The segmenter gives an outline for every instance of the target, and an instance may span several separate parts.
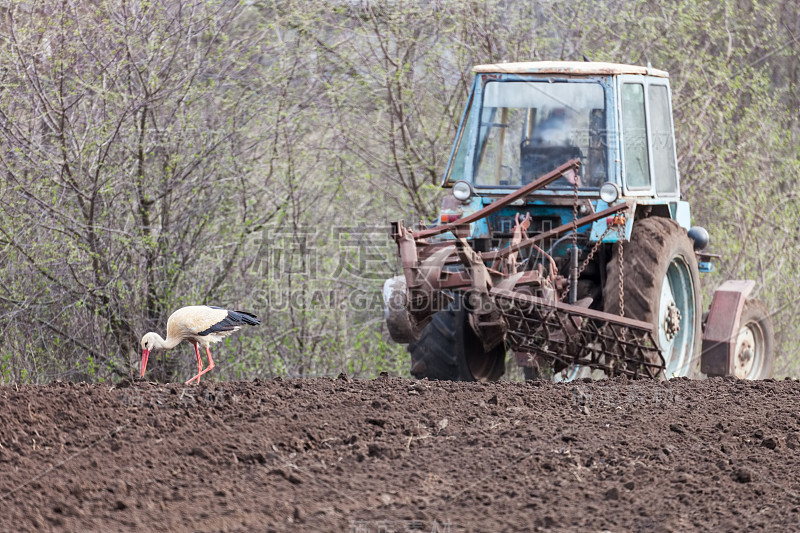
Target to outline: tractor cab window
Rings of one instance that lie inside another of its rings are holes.
[[[644,95],[644,86],[639,83],[624,83],[622,87],[621,95],[622,105],[622,125],[624,152],[624,166],[628,189],[649,189],[651,183],[650,176]]]
[[[474,161],[474,182],[476,186],[500,186],[517,187],[527,184],[572,159],[578,158],[582,163],[578,186],[582,188],[596,188],[606,181],[607,165],[606,157],[605,98],[603,86],[595,82],[552,82],[547,79],[527,82],[509,82],[489,81],[484,88],[476,150]],[[575,185],[562,178],[549,185],[547,189],[572,189]]]

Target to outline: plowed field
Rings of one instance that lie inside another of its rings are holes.
[[[339,531],[364,533],[400,531],[738,531],[753,530],[784,531],[800,529],[800,385],[797,381],[675,380],[667,382],[611,380],[562,384],[501,382],[492,384],[420,382],[385,377],[369,381],[340,379],[207,383],[196,386],[124,382],[115,386],[57,383],[49,386],[0,387],[0,531]]]

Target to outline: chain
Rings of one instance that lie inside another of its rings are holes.
[[[608,225],[604,232],[595,243],[582,263],[579,268],[577,276],[579,279],[585,269],[592,260],[607,236],[613,231],[617,231],[617,223],[613,225]],[[575,232],[573,239],[573,245],[577,247],[577,232],[574,227]],[[561,301],[564,301],[569,292],[562,293]],[[573,212],[573,215],[576,216],[576,207]]]
[[[623,270],[623,252],[624,232],[619,236],[620,238],[618,243],[619,247],[618,259],[619,279],[619,314],[622,318],[624,315],[624,290],[623,285],[624,281]]]
[[[617,228],[609,225],[603,234],[599,238],[595,243],[582,263],[579,268],[577,277],[579,279],[585,269],[592,260],[602,244],[604,240],[610,233]],[[566,292],[561,296],[561,300],[564,301],[568,292]]]
[[[623,273],[624,251],[623,245],[624,241],[624,231],[620,232],[618,244],[619,248],[618,258],[619,278],[619,315],[624,317],[624,277]],[[578,270],[577,279],[582,273],[591,261],[604,240],[612,231],[616,231],[619,227],[615,216],[615,221],[613,225],[608,225],[605,231],[596,242],[585,259],[582,263]],[[577,248],[578,233],[577,232],[578,208],[578,182],[576,177],[574,184],[573,209],[573,247]],[[565,299],[569,291],[565,291],[561,297],[562,302]],[[621,226],[624,228],[624,221]]]
[[[609,226],[594,245],[590,251],[586,258],[581,265],[578,271],[578,277],[579,277],[591,261],[599,248],[603,243],[604,239],[613,231],[616,229],[614,226]]]

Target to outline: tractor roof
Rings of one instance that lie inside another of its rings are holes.
[[[637,74],[668,78],[667,71],[640,66],[602,62],[552,61],[535,61],[531,62],[505,63],[481,65],[476,66],[472,69],[477,73],[539,74],[586,75],[604,75]]]

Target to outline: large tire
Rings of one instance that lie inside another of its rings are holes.
[[[660,217],[651,217],[635,221],[632,231],[630,241],[623,244],[623,288],[625,317],[653,323],[656,332],[655,339],[661,348],[665,361],[664,378],[684,376],[692,377],[696,375],[700,354],[702,308],[698,266],[692,243],[685,230],[671,219]],[[609,313],[619,314],[619,245],[615,245],[607,269],[607,277],[603,292],[604,310]],[[680,313],[679,321],[669,303],[673,303]],[[677,325],[679,330],[670,332]]]
[[[771,378],[774,364],[774,330],[768,309],[762,302],[754,299],[746,299],[740,319],[740,326],[734,358],[734,374],[737,378],[753,380]]]
[[[411,355],[412,365],[412,374],[419,379],[423,378],[456,381],[496,381],[505,373],[505,347],[502,343],[489,352],[484,352],[482,344],[468,323],[467,313],[461,302],[461,297],[457,294],[453,302],[445,309],[436,313],[429,324],[422,331],[418,341],[409,344],[408,349]]]

